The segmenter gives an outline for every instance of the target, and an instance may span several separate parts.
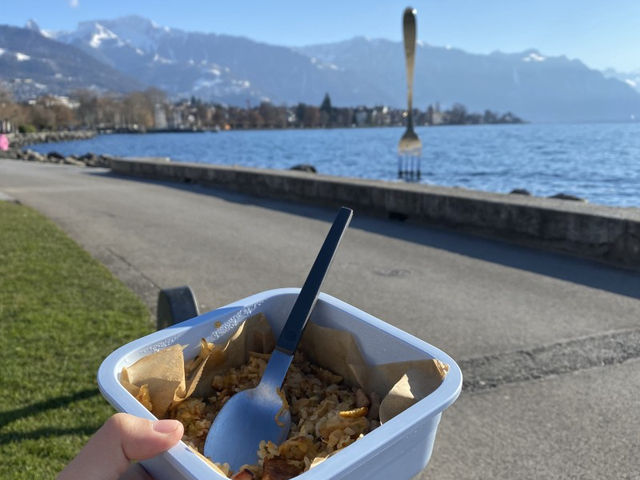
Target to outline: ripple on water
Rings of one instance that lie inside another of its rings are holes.
[[[589,199],[593,203],[620,206],[640,206],[638,159],[640,155],[640,123],[622,124],[558,125],[540,124],[445,127],[418,127],[417,132],[423,143],[422,182],[447,186],[462,185],[466,188],[502,192],[517,188],[524,188],[537,195],[555,194],[561,191]],[[298,163],[311,163],[323,174],[390,180],[397,180],[397,143],[404,130],[395,128],[260,131],[245,131],[141,135],[102,135],[89,140],[36,145],[29,148],[44,153],[54,150],[66,155],[90,152],[124,156],[169,156],[175,161],[182,161],[286,169]]]

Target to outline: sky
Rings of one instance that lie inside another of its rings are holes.
[[[356,36],[401,40],[401,12],[409,4],[395,0],[327,0],[317,1],[267,0],[183,0],[179,1],[147,0],[5,0],[0,8],[0,24],[22,26],[32,18],[45,30],[73,30],[79,21],[114,18],[132,14],[144,16],[161,25],[191,31],[236,35],[275,45],[297,46],[346,40]],[[418,11],[418,40],[431,45],[458,48],[474,53],[488,53],[498,50],[509,53],[534,48],[548,56],[564,55],[581,60],[590,67],[598,69],[613,68],[622,72],[640,71],[640,0],[501,0],[415,0],[410,5]]]

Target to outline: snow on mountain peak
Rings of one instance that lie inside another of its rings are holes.
[[[523,61],[528,62],[542,62],[546,60],[546,58],[535,51],[531,51],[528,55],[522,58]]]
[[[154,56],[153,61],[159,63],[166,64],[170,64],[175,63],[171,60],[161,56],[157,53]]]
[[[127,44],[136,49],[139,49],[147,53],[155,53],[158,48],[159,39],[168,33],[173,32],[169,28],[160,26],[151,20],[134,15],[114,19],[104,23],[110,30],[116,34]]]
[[[107,39],[113,39],[118,41],[118,45],[124,44],[123,43],[116,34],[99,23],[95,23],[96,32],[92,36],[89,43],[92,48],[99,48],[102,42]]]
[[[131,15],[109,20],[85,21],[78,23],[76,30],[69,32],[40,32],[47,37],[54,38],[69,44],[82,43],[94,49],[101,49],[106,41],[115,42],[118,47],[131,47],[139,56],[148,53],[155,53],[158,47],[159,39],[168,34],[174,34],[175,30],[160,26],[148,19],[135,15]]]
[[[606,78],[611,78],[616,79],[624,83],[636,91],[640,93],[640,70],[625,72],[618,71],[612,68],[608,68],[602,71],[602,73]]]
[[[55,32],[50,31],[41,29],[37,22],[33,19],[29,19],[26,23],[24,28],[39,34],[47,38],[51,38],[55,39],[56,35]]]
[[[34,31],[38,33],[42,32],[39,26],[35,20],[31,19],[30,19],[26,22],[25,27],[26,29]]]

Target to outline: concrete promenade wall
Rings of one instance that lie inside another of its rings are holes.
[[[344,178],[296,171],[259,169],[233,166],[222,166],[136,159],[111,158],[111,170],[117,174],[145,178],[206,185],[257,196],[336,207],[344,204],[359,212],[376,216],[445,227],[535,247],[549,249],[640,270],[640,209],[607,207],[574,201],[506,194],[496,194],[462,189],[396,182]]]

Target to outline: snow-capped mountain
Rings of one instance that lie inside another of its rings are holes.
[[[193,95],[209,100],[241,105],[268,99],[276,103],[304,103],[319,104],[327,91],[336,105],[383,104],[401,108],[406,103],[403,49],[401,43],[386,40],[359,38],[330,44],[308,46],[294,49],[259,43],[246,38],[190,32],[160,26],[144,17],[130,17],[81,23],[76,31],[56,35],[59,40],[77,47],[130,76],[167,91],[170,95],[183,97]],[[604,77],[600,72],[587,68],[582,62],[564,57],[549,57],[535,50],[509,54],[497,52],[489,55],[470,54],[461,50],[418,44],[416,58],[414,105],[423,109],[436,102],[447,107],[458,101],[474,111],[492,110],[513,112],[529,121],[566,121],[627,120],[633,115],[640,118],[640,95],[625,83]]]
[[[206,100],[243,106],[269,100],[277,104],[295,104],[300,102],[318,105],[326,93],[330,94],[333,104],[338,106],[383,105],[402,108],[406,103],[406,85],[402,42],[359,37],[341,42],[293,48],[265,44],[242,37],[192,32],[160,26],[138,15],[111,20],[83,22],[72,32],[50,32],[41,30],[35,23],[29,25],[29,32],[34,35],[38,32],[80,50],[143,85],[159,87],[174,98],[198,97]],[[447,108],[456,102],[464,104],[471,111],[510,111],[529,121],[622,121],[640,117],[640,95],[632,86],[633,79],[608,78],[580,62],[563,56],[550,57],[534,49],[516,53],[473,54],[460,50],[419,43],[417,48],[414,89],[414,106],[421,109],[435,103]]]
[[[89,88],[99,91],[128,91],[142,88],[141,84],[72,46],[66,45],[46,37],[34,22],[30,22],[29,28],[20,28],[8,26],[0,26],[0,83],[11,90],[18,99],[25,99],[48,93],[57,94],[67,94],[71,91],[81,88]]]
[[[640,95],[623,82],[605,78],[601,72],[590,69],[578,60],[571,60],[563,56],[549,57],[534,49],[516,53],[495,52],[489,55],[473,54],[457,49],[418,44],[416,51],[414,105],[426,106],[437,101],[444,105],[460,102],[473,111],[493,110],[510,111],[530,121],[591,121],[628,120],[640,112]],[[321,62],[366,80],[374,79],[380,90],[387,92],[387,103],[400,106],[404,100],[404,61],[401,43],[384,40],[371,40],[360,37],[343,42],[303,47],[297,50]]]
[[[336,82],[335,75],[323,75],[307,57],[288,48],[263,44],[245,38],[222,35],[187,32],[157,25],[149,20],[134,15],[113,20],[104,20],[81,23],[76,31],[56,34],[58,40],[77,47],[96,58],[145,83],[156,86],[177,97],[196,96],[201,98],[234,104],[245,105],[248,100],[254,103],[263,100],[271,100],[275,102],[319,102],[328,87]]]

